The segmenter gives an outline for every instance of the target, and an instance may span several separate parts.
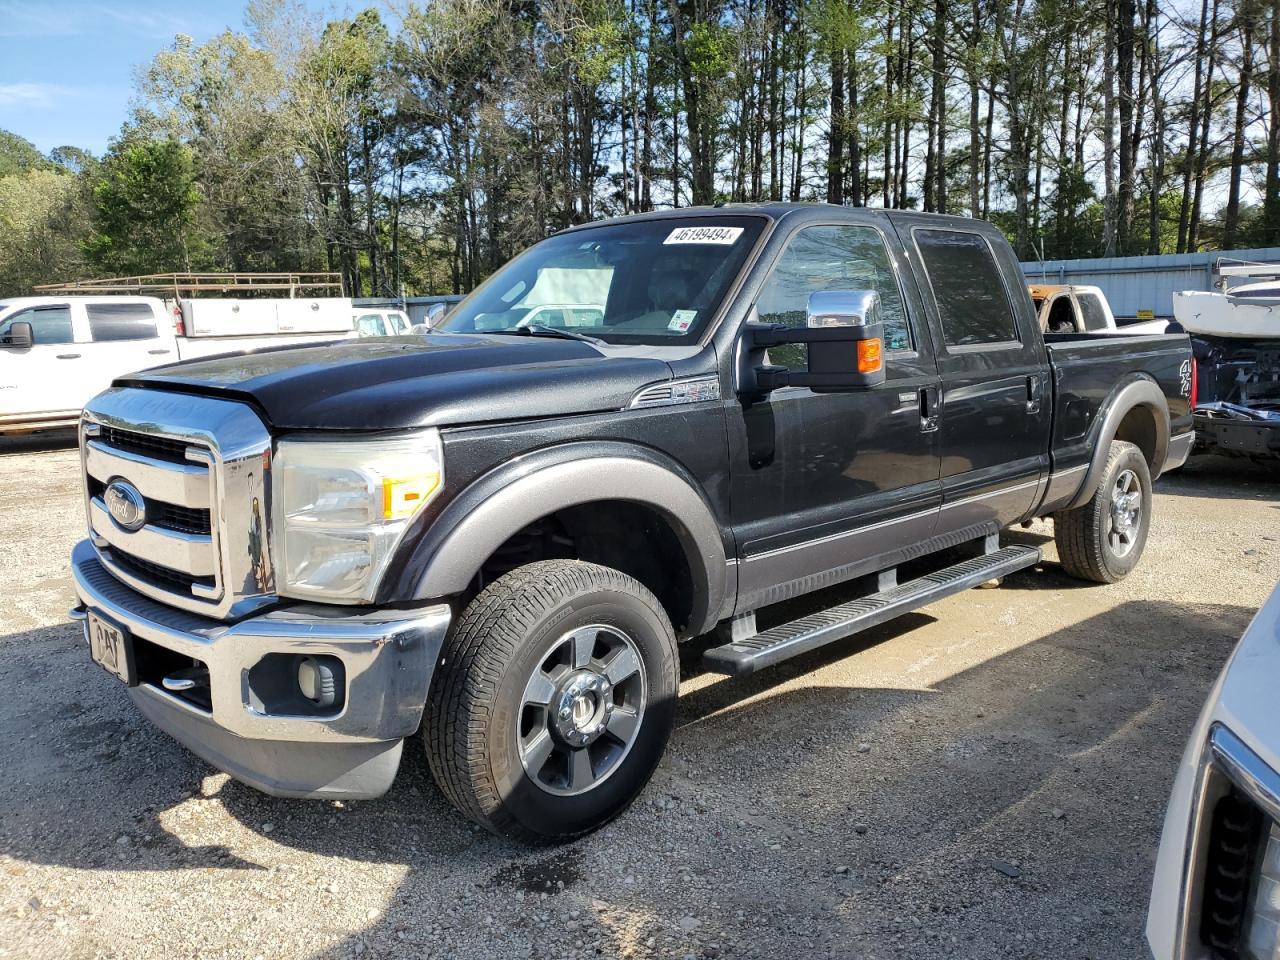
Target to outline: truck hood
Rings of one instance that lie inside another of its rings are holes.
[[[256,405],[275,429],[340,430],[376,430],[451,425],[587,413],[625,407],[639,387],[672,377],[666,362],[630,349],[543,337],[432,334],[381,339],[350,339],[319,345],[289,346],[170,365],[117,379],[116,386],[140,386],[248,400]]]
[[[1277,586],[1266,603],[1259,610],[1225,668],[1220,690],[1212,706],[1214,718],[1223,723],[1250,746],[1274,770],[1280,771],[1280,714],[1275,707],[1275,692],[1280,685],[1280,586]]]

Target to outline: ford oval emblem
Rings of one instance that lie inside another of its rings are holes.
[[[122,529],[132,532],[141,528],[146,522],[146,503],[141,493],[128,481],[121,479],[115,479],[108,484],[104,492],[104,501],[108,511],[113,519]]]

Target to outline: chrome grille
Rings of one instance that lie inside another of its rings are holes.
[[[234,618],[274,599],[266,529],[269,505],[270,436],[249,407],[228,401],[131,388],[108,390],[87,405],[80,429],[89,535],[105,568],[132,588],[164,603],[213,617]],[[130,529],[113,518],[104,493],[115,480],[128,481],[146,503],[140,527]]]
[[[193,446],[184,441],[109,427],[101,429],[100,437],[103,443],[113,449],[125,451],[168,462],[184,463],[188,461],[187,452]]]

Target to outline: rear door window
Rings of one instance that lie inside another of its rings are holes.
[[[1108,329],[1106,312],[1099,297],[1095,294],[1089,293],[1077,294],[1077,298],[1086,331],[1096,331]]]
[[[85,305],[92,341],[99,342],[124,341],[150,339],[158,336],[156,321],[151,305],[144,303],[93,303]]]
[[[69,307],[64,304],[23,310],[0,322],[0,341],[8,342],[13,323],[26,322],[31,324],[34,344],[58,344],[74,342],[74,328]]]
[[[987,241],[980,234],[951,230],[917,229],[913,234],[937,308],[945,342],[948,346],[977,346],[1018,343],[1014,311],[993,253]]]

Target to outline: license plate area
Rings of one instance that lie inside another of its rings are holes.
[[[132,638],[127,629],[90,610],[87,614],[86,629],[91,658],[110,674],[131,687],[138,685],[138,680]]]

